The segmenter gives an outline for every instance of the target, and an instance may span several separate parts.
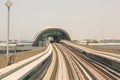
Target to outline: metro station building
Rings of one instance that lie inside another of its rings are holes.
[[[48,40],[52,42],[59,42],[61,40],[71,40],[71,39],[68,33],[64,30],[57,26],[50,26],[48,27],[47,27],[39,32],[38,33],[35,37],[33,41],[33,46],[44,46],[46,42],[46,40]]]

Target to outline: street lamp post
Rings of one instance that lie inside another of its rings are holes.
[[[6,5],[8,9],[8,21],[7,26],[8,24],[7,33],[7,56],[9,52],[9,30],[10,18],[10,7],[11,7],[13,3],[9,0],[6,2]]]

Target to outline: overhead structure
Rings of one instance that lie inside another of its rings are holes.
[[[58,42],[63,39],[66,40],[71,40],[71,39],[68,33],[64,30],[57,26],[49,26],[39,32],[35,37],[33,42],[33,46],[44,46],[46,42],[46,40],[48,40],[52,42]]]

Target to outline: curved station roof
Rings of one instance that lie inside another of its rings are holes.
[[[57,26],[49,26],[39,32],[35,37],[33,42],[33,46],[38,46],[43,45],[44,42],[49,39],[53,42],[58,42],[63,39],[67,40],[71,40],[71,39],[68,33],[64,30]]]

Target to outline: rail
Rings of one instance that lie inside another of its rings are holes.
[[[75,49],[76,50],[80,52],[84,55],[88,57],[93,60],[100,62],[100,63],[110,67],[111,68],[120,73],[120,55],[112,53],[110,53],[99,51],[94,50],[78,45],[73,43],[69,41],[61,41],[66,44],[64,45],[70,46],[70,47]]]

